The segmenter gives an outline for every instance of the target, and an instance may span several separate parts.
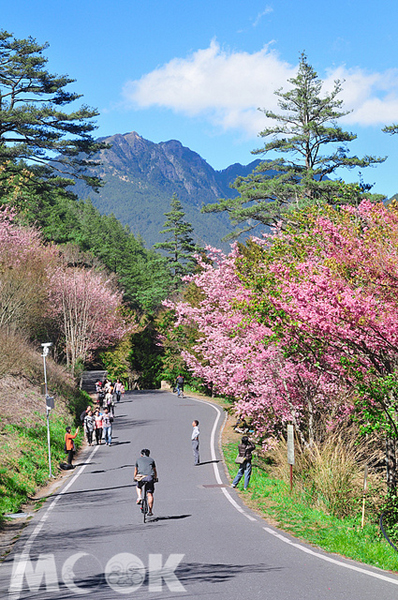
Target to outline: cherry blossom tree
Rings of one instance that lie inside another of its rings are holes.
[[[387,441],[388,486],[394,490],[398,481],[395,454],[395,447],[398,436],[398,384],[397,373],[398,351],[398,215],[397,210],[363,201],[358,208],[348,207],[339,211],[330,208],[299,215],[295,226],[259,244],[263,246],[263,252],[254,259],[249,253],[242,259],[239,268],[246,286],[255,291],[248,304],[248,312],[264,326],[271,328],[275,339],[284,352],[306,365],[313,365],[321,371],[344,379],[355,390],[357,405],[361,406],[367,427],[384,431]]]
[[[129,331],[122,314],[122,293],[116,290],[112,281],[108,279],[101,273],[91,269],[79,268],[65,268],[59,267],[52,276],[50,297],[54,317],[59,319],[60,328],[64,341],[64,348],[67,364],[74,373],[78,363],[84,363],[95,349],[107,347],[116,344]]]
[[[39,231],[33,228],[21,227],[14,222],[14,213],[4,207],[0,212],[0,326],[22,330],[31,333],[39,330],[46,311],[48,273],[55,264],[57,259],[58,253],[54,247],[43,245]]]
[[[198,258],[202,271],[189,278],[202,292],[203,299],[196,307],[184,301],[174,305],[178,318],[176,325],[194,323],[199,330],[199,339],[192,352],[182,352],[183,357],[193,373],[220,392],[236,399],[235,409],[238,414],[250,417],[259,437],[269,443],[272,436],[279,435],[288,422],[294,423],[303,443],[312,443],[316,435],[316,426],[324,412],[332,413],[336,404],[337,378],[312,367],[284,357],[283,352],[272,343],[272,329],[249,316],[245,307],[253,302],[253,293],[242,284],[238,277],[236,262],[239,257],[239,249],[235,245],[228,258],[214,248],[209,251],[210,264]]]
[[[14,212],[7,208],[0,208],[0,327],[16,328],[40,339],[47,327],[53,332],[60,332],[62,340],[55,345],[62,346],[66,357],[67,365],[74,371],[79,362],[84,363],[94,350],[117,344],[130,329],[122,303],[122,292],[117,290],[113,281],[94,269],[74,268],[68,265],[60,248],[53,244],[48,245],[44,244],[39,231],[32,227],[24,227],[14,223]]]
[[[236,411],[252,418],[258,434],[264,438],[279,433],[286,422],[294,422],[304,442],[310,443],[316,437],[318,424],[338,419],[353,410],[353,402],[360,412],[364,431],[377,430],[385,435],[387,443],[388,486],[396,490],[398,478],[395,453],[398,436],[398,294],[398,212],[393,204],[390,208],[363,201],[358,208],[314,208],[296,213],[284,230],[235,248],[227,258],[217,251],[210,250],[211,265],[201,262],[202,271],[189,279],[202,291],[203,298],[197,307],[184,303],[176,303],[177,324],[194,322],[200,333],[193,351],[182,353],[190,369],[221,392],[236,399]]]

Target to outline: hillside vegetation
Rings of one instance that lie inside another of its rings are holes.
[[[73,187],[73,192],[83,199],[89,198],[96,208],[103,214],[113,213],[123,224],[127,224],[135,235],[142,236],[148,248],[162,241],[159,233],[163,224],[163,214],[168,210],[171,196],[175,193],[181,202],[188,221],[192,224],[195,234],[195,242],[203,246],[207,244],[228,249],[227,245],[223,244],[222,238],[230,233],[233,228],[227,215],[219,214],[203,215],[201,209],[204,204],[214,202],[221,197],[238,195],[230,186],[238,176],[247,176],[261,161],[256,160],[245,166],[238,163],[220,171],[216,171],[197,153],[184,146],[177,140],[155,143],[145,139],[135,132],[121,135],[119,134],[98,140],[111,146],[100,151],[96,156],[102,166],[89,172],[97,175],[106,184],[95,193],[78,180]]]
[[[0,473],[0,522],[5,513],[15,512],[43,485],[48,481],[49,470],[47,450],[46,408],[42,392],[43,374],[43,361],[37,345],[31,343],[22,335],[8,330],[0,329]],[[59,462],[65,460],[64,447],[65,425],[73,426],[76,422],[76,416],[86,406],[87,398],[76,386],[75,381],[67,370],[49,358],[47,362],[47,373],[49,384],[49,390],[55,398],[55,409],[50,413],[51,433],[52,471],[56,475],[59,471]]]

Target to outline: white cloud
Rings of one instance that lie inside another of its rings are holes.
[[[344,118],[344,122],[364,126],[388,124],[398,120],[398,69],[392,69],[379,73],[369,73],[360,68],[350,69],[342,66],[327,74],[329,75],[325,80],[325,89],[331,89],[333,80],[338,79],[342,81],[342,91],[339,97],[344,100],[344,108],[353,111]]]
[[[256,133],[265,126],[265,117],[256,109],[261,108],[278,108],[274,90],[286,84],[286,80],[294,75],[296,68],[281,60],[275,52],[270,50],[268,45],[258,52],[251,54],[244,52],[229,52],[221,49],[217,42],[212,41],[209,48],[198,50],[184,59],[177,58],[145,75],[139,80],[128,82],[124,89],[124,97],[137,108],[164,107],[189,116],[205,115],[212,123],[225,129],[237,128],[245,131],[251,135]]]
[[[295,76],[298,67],[281,60],[277,52],[270,49],[270,43],[256,53],[235,52],[222,49],[216,41],[212,41],[208,48],[195,51],[188,57],[174,59],[137,80],[128,82],[124,89],[124,96],[128,104],[138,108],[163,107],[188,116],[205,118],[215,126],[224,130],[237,129],[250,136],[255,135],[267,126],[265,115],[258,111],[258,107],[278,111],[275,90],[281,88],[288,89],[287,79]],[[387,124],[398,121],[398,70],[391,70],[381,73],[367,73],[360,69],[348,69],[343,66],[328,71],[324,86],[324,90],[330,90],[335,79],[345,80],[340,98],[344,100],[344,108],[354,111],[344,118],[346,124],[369,125]]]
[[[263,11],[259,13],[253,23],[253,27],[257,27],[257,26],[263,17],[272,12],[273,12],[273,8],[269,6],[266,6],[266,7]]]

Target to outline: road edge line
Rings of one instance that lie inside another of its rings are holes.
[[[92,451],[84,465],[80,468],[68,482],[57,494],[46,509],[44,513],[40,518],[38,523],[35,528],[29,536],[25,543],[21,554],[20,555],[20,561],[27,560],[33,543],[43,527],[45,522],[46,521],[51,510],[53,510],[59,500],[77,479],[91,461],[99,446],[97,445]]]
[[[210,437],[210,446],[211,456],[215,478],[218,484],[222,485],[222,480],[216,460],[217,460],[215,449],[215,435],[217,427],[221,414],[221,408],[211,402],[191,397],[195,401],[201,402],[210,406],[218,413],[212,429]],[[231,495],[229,491],[222,487],[221,490],[233,507],[250,521],[257,521],[257,519],[245,511],[235,500]],[[226,421],[226,416],[224,422],[220,431],[219,442],[220,453],[223,461],[224,467],[226,466],[220,442],[222,431]]]
[[[268,527],[262,527],[267,532],[285,543],[294,547],[301,551],[316,557],[327,562],[329,562],[338,566],[352,570],[393,584],[398,585],[398,579],[393,579],[385,575],[377,573],[361,567],[347,563],[341,561],[324,554],[315,551],[299,543],[294,542],[276,531],[275,531]]]
[[[394,579],[385,575],[377,573],[361,567],[340,561],[327,555],[321,554],[299,543],[290,540],[277,531],[275,531],[268,527],[262,526],[263,530],[284,542],[300,550],[332,564],[358,572],[393,584],[398,585],[398,579]],[[193,400],[207,404],[214,408],[218,414],[212,429],[210,440],[211,457],[215,462],[216,456],[214,446],[215,431],[221,414],[221,408],[211,402],[195,398],[191,396]],[[259,520],[250,515],[233,499],[228,490],[221,488],[222,491],[227,499],[235,509],[251,521],[257,521]],[[221,484],[222,480],[219,472],[217,463],[213,462],[213,467],[217,483]],[[220,431],[219,442],[221,439],[222,431],[225,426],[226,418]],[[224,457],[221,444],[220,445],[220,452],[225,466]],[[262,516],[260,520],[265,520]]]

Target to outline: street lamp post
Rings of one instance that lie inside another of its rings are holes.
[[[42,343],[43,351],[42,358],[43,356],[44,374],[44,379],[46,407],[47,425],[48,456],[49,464],[49,477],[52,478],[51,455],[50,432],[49,416],[51,408],[54,408],[54,399],[48,395],[47,377],[46,366],[46,358],[49,352],[49,349],[53,342],[49,342],[47,343]]]

